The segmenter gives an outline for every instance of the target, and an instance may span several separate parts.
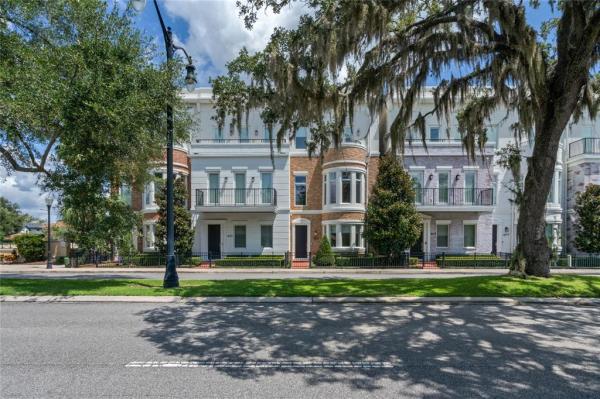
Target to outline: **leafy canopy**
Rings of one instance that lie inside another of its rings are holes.
[[[22,213],[19,208],[19,205],[10,201],[3,197],[0,197],[0,240],[4,239],[4,237],[19,232],[22,228],[31,218],[30,216]]]

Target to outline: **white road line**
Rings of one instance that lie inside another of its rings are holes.
[[[368,369],[391,368],[395,367],[395,363],[382,361],[144,361],[133,361],[124,366],[128,368],[225,368],[248,369],[291,369],[314,368],[341,369]]]

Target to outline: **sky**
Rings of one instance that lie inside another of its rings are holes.
[[[303,12],[303,2],[297,2],[294,6],[284,8],[280,14],[275,15],[270,12],[259,13],[259,19],[251,31],[246,30],[235,5],[235,0],[158,0],[166,24],[172,28],[176,42],[187,50],[192,57],[197,71],[198,86],[208,86],[210,78],[225,73],[225,66],[228,61],[234,58],[242,47],[246,47],[250,52],[261,50],[266,44],[275,27],[279,26],[291,28],[297,24],[298,18]],[[20,205],[22,211],[38,218],[46,218],[45,196],[36,185],[37,178],[34,174],[18,173],[8,176],[6,170],[0,169],[0,195]],[[163,41],[157,16],[151,0],[147,0],[147,4],[144,10],[134,17],[136,25],[155,41],[162,51]],[[550,14],[550,8],[544,2],[539,10],[528,10],[528,18],[536,28],[541,21],[547,19]],[[122,8],[126,6],[128,0],[110,0],[108,4],[115,4]],[[53,210],[53,218],[57,217],[56,209]]]

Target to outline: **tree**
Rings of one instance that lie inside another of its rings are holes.
[[[320,245],[318,250],[313,258],[314,263],[319,266],[335,266],[335,257],[330,244],[329,239],[324,234],[321,240]]]
[[[389,103],[397,104],[400,110],[388,129],[380,129],[380,151],[389,141],[392,152],[403,151],[405,137],[414,129],[425,139],[425,120],[429,116],[450,118],[453,111],[458,110],[459,131],[470,158],[485,145],[487,138],[486,124],[494,110],[503,109],[518,116],[519,122],[514,127],[515,136],[528,135],[535,143],[528,165],[519,212],[517,258],[524,260],[526,274],[548,276],[550,252],[544,234],[544,216],[545,202],[550,189],[561,134],[569,121],[579,119],[586,109],[592,119],[597,113],[600,94],[600,77],[592,74],[600,59],[600,0],[551,2],[559,17],[546,20],[538,31],[527,21],[525,2],[508,0],[446,0],[428,1],[406,0],[392,1],[316,0],[305,3],[310,12],[301,17],[298,27],[291,30],[277,29],[265,49],[255,55],[240,54],[229,66],[229,73],[215,86],[218,109],[243,111],[260,103],[267,111],[268,122],[281,124],[278,136],[306,121],[317,126],[327,119],[331,119],[335,131],[331,138],[335,144],[339,143],[346,120],[350,122],[354,105],[365,102],[373,112],[381,113]],[[238,3],[247,26],[252,27],[262,9],[268,8],[276,12],[296,0],[246,0]],[[432,76],[439,82],[433,88],[434,105],[432,111],[412,115]],[[539,7],[539,0],[530,0],[529,7]],[[250,78],[244,81],[242,74],[248,74]]]
[[[3,197],[0,197],[0,241],[6,236],[19,232],[25,224],[30,220],[29,216],[21,213],[18,204],[11,202]]]
[[[112,8],[103,0],[73,1],[0,0],[0,163],[10,172],[40,173],[47,188],[60,192],[72,190],[83,185],[91,189],[90,202],[101,191],[108,192],[107,186],[125,183],[141,186],[148,177],[146,173],[153,161],[161,158],[166,135],[166,108],[169,103],[176,109],[176,138],[183,138],[187,119],[179,97],[179,62],[157,66],[153,62],[155,51],[150,41],[138,32],[128,14],[120,12],[115,2]]]
[[[188,256],[191,252],[194,232],[191,226],[191,215],[187,207],[187,188],[184,180],[179,178],[175,180],[173,193],[174,199],[174,223],[175,251],[176,255],[183,256]],[[166,224],[166,186],[164,183],[161,188],[157,193],[157,203],[159,207],[159,218],[156,224],[156,229],[155,233],[156,239],[156,245],[162,253],[166,252],[166,241],[167,237]]]
[[[381,158],[377,178],[367,208],[364,236],[370,248],[382,255],[389,256],[400,256],[417,241],[421,233],[422,222],[414,204],[415,196],[412,179],[394,155],[389,154]]]
[[[575,245],[579,250],[590,253],[600,253],[600,185],[590,184],[583,193],[578,193],[576,200],[575,211],[577,215],[577,221],[575,225],[577,233],[575,240]]]
[[[23,234],[16,237],[15,241],[19,255],[23,257],[27,261],[39,261],[45,259],[47,256],[46,250],[47,246],[47,241],[45,236],[41,234]]]

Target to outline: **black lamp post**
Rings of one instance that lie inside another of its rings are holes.
[[[173,172],[173,110],[171,105],[167,105],[167,224],[167,244],[166,269],[163,284],[164,288],[179,287],[179,282],[176,267],[176,260],[174,252],[174,214],[173,183],[174,179]],[[193,91],[196,83],[195,72],[195,68],[189,55],[186,50],[173,44],[171,27],[166,27],[156,0],[153,0],[154,5],[157,13],[165,42],[167,61],[171,60],[176,50],[181,50],[186,56],[188,63],[186,66],[186,76],[185,80],[188,91]],[[131,5],[138,12],[144,9],[147,0],[132,0]]]
[[[48,218],[47,227],[47,269],[52,269],[51,254],[51,208],[53,203],[53,199],[50,195],[46,197],[45,202],[47,206],[47,220]]]

